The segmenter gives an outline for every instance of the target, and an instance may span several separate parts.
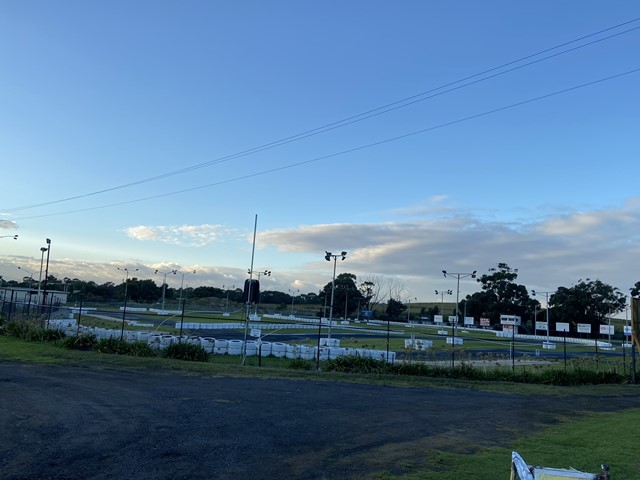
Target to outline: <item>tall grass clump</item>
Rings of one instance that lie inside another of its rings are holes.
[[[144,341],[139,340],[130,343],[129,348],[128,355],[136,357],[152,357],[156,356],[156,352],[148,343]]]
[[[344,356],[324,362],[324,370],[328,371],[346,373],[375,374],[388,373],[390,365],[383,360],[378,360],[366,357],[356,356]]]
[[[97,343],[97,337],[93,334],[83,334],[76,336],[69,336],[64,339],[62,343],[62,347],[69,350],[75,350],[88,351],[92,350]]]
[[[209,360],[209,353],[200,345],[196,345],[185,343],[173,343],[164,350],[161,355],[165,358],[183,360],[189,361],[206,362]]]
[[[17,322],[7,322],[1,325],[0,330],[3,335],[14,337],[29,341],[37,341],[44,342],[61,340],[66,336],[64,332],[60,330],[42,328],[36,320],[31,321]]]
[[[316,363],[309,360],[299,359],[293,359],[289,362],[288,367],[289,369],[300,370],[312,370],[316,368]]]
[[[109,337],[111,338],[101,339],[95,346],[95,350],[102,353],[111,354],[129,354],[130,350],[130,344],[124,340],[117,339]]]

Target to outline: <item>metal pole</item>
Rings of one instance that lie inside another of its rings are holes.
[[[38,305],[41,305],[41,292],[42,278],[42,274],[44,258],[44,252],[48,250],[47,249],[46,247],[41,247],[41,261],[39,277],[37,301]],[[38,311],[40,311],[39,308]]]
[[[549,292],[545,292],[546,298],[546,312],[545,312],[547,327],[547,343],[550,343],[550,330],[549,309],[549,300],[548,298]]]
[[[387,330],[386,349],[386,360],[387,364],[389,362],[390,334],[390,320],[388,314],[387,317]]]
[[[167,273],[164,273],[163,276],[162,295],[162,310],[164,314],[165,306],[165,295],[166,281]]]
[[[511,347],[512,365],[512,372],[515,371],[515,330],[516,326],[514,320],[514,324],[512,326],[512,343]]]
[[[251,266],[249,270],[250,277],[249,280],[248,296],[246,304],[245,319],[244,334],[243,353],[242,358],[241,365],[244,365],[246,360],[246,347],[248,331],[249,320],[249,316],[251,296],[252,278],[254,265],[255,249],[256,240],[257,224],[257,214],[255,214],[254,225],[253,240],[251,262]]]
[[[320,350],[321,336],[322,316],[320,316],[319,319],[318,328],[317,349],[317,369],[319,372],[320,368]]]
[[[48,244],[47,251],[47,257],[45,273],[44,285],[43,292],[43,305],[47,306],[46,305],[47,286],[48,282],[48,272],[50,253],[51,245],[51,241],[48,237],[46,240],[47,246]]]
[[[453,327],[452,332],[453,332],[452,337],[451,363],[451,368],[454,368],[455,364],[455,353],[456,327],[458,322],[459,314],[459,296],[460,273],[457,274],[457,281],[456,304],[456,316]]]
[[[83,303],[83,297],[81,294],[80,299],[80,308],[78,316],[77,326],[77,330],[76,335],[77,337],[79,335],[79,331],[81,319]]]
[[[185,303],[183,299],[182,303],[181,314],[181,319],[179,335],[179,343],[181,342],[183,331],[184,318],[185,308]]]
[[[348,304],[348,291],[345,287],[345,306],[344,319],[347,320]]]
[[[120,341],[123,341],[124,330],[126,314],[127,300],[128,277],[128,270],[125,269],[126,273],[125,285],[124,300],[123,313],[122,317],[121,332]]]
[[[332,282],[331,299],[330,308],[329,325],[328,334],[328,338],[331,338],[331,332],[333,313],[334,300],[335,288],[335,281],[336,271],[337,259],[337,255],[333,256],[334,261],[334,265]]]

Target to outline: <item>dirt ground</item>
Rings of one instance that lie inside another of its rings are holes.
[[[74,367],[42,366],[0,363],[0,478],[4,480],[29,479],[354,479],[372,478],[382,472],[402,473],[407,466],[429,462],[428,453],[430,447],[472,452],[475,447],[493,445],[507,446],[522,433],[586,411],[611,411],[640,405],[640,398],[532,397],[457,389],[406,388],[317,381],[190,376],[175,374],[98,371]]]

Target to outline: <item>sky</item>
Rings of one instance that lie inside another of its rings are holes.
[[[438,301],[435,290],[458,289],[456,276],[443,277],[442,271],[483,274],[501,262],[518,269],[517,282],[537,291],[551,291],[596,278],[625,292],[640,280],[640,88],[640,6],[636,1],[546,0],[519,3],[511,0],[463,1],[295,0],[265,1],[29,1],[0,1],[0,237],[0,274],[7,281],[40,276],[45,238],[51,239],[49,273],[59,277],[121,283],[125,267],[133,276],[161,282],[166,271],[169,286],[241,286],[251,270],[272,272],[260,278],[262,290],[317,292],[332,279],[334,264],[323,259],[326,251],[348,255],[335,263],[336,271],[399,286],[399,300]],[[460,298],[481,286],[470,277],[460,279]]]

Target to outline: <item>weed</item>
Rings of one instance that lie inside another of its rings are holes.
[[[209,355],[205,348],[200,345],[196,345],[185,343],[173,343],[162,352],[162,356],[165,358],[176,359],[190,361],[207,362],[209,358]]]

